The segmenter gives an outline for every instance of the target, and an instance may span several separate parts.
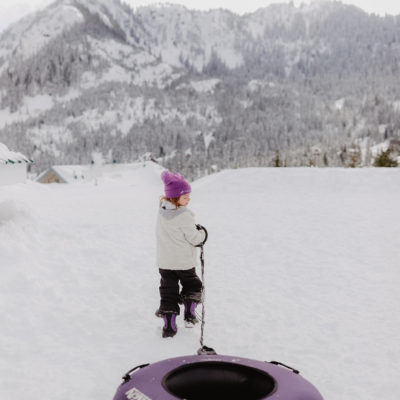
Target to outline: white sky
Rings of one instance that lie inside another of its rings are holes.
[[[182,4],[191,9],[196,9],[207,10],[211,8],[224,8],[229,9],[236,13],[241,14],[248,12],[252,12],[260,8],[265,7],[272,3],[276,3],[289,2],[286,0],[248,0],[244,1],[220,0],[175,0],[165,1],[143,0],[123,0],[133,6],[147,5],[157,3],[177,3]],[[23,16],[39,8],[49,4],[54,0],[0,0],[0,32],[10,24]],[[363,9],[368,12],[383,15],[388,14],[392,14],[396,15],[400,14],[400,0],[343,0],[343,3],[353,4]],[[294,4],[298,5],[303,2],[307,3],[311,0],[293,0]]]

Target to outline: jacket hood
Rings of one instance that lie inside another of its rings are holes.
[[[177,208],[176,207],[176,206],[170,202],[166,200],[161,200],[160,205],[159,212],[161,216],[167,219],[172,219],[185,212],[186,208],[185,206],[181,206]]]

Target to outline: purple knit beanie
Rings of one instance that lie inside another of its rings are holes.
[[[177,198],[182,195],[187,194],[191,192],[191,188],[190,184],[186,181],[182,175],[178,173],[172,173],[168,171],[164,171],[161,175],[161,178],[164,184],[165,196],[168,198]]]

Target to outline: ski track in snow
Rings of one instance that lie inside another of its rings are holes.
[[[196,214],[196,221],[207,227],[210,235],[205,250],[206,274],[206,313],[205,344],[215,348],[217,353],[263,360],[278,360],[296,368],[330,400],[376,399],[397,400],[400,392],[398,331],[400,326],[399,264],[400,258],[400,200],[399,169],[245,169],[226,171],[194,181],[191,208]],[[155,265],[155,221],[159,196],[162,192],[160,170],[149,165],[121,178],[99,179],[99,184],[43,185],[32,183],[0,188],[0,247],[2,278],[0,282],[0,377],[0,399],[26,398],[48,400],[109,400],[114,394],[124,372],[137,365],[178,356],[194,354],[199,347],[200,328],[185,329],[180,316],[177,337],[170,339],[161,339],[162,321],[153,316],[158,304],[159,275]]]

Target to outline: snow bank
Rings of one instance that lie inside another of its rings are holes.
[[[194,181],[191,206],[198,222],[206,225],[210,235],[205,249],[207,317],[205,343],[223,354],[266,360],[276,359],[297,368],[330,400],[378,399],[396,400],[400,392],[398,330],[400,323],[400,277],[398,270],[400,255],[400,202],[399,169],[245,169],[226,171]],[[122,373],[139,364],[194,353],[199,347],[199,327],[190,330],[183,328],[182,317],[178,318],[178,335],[172,339],[161,339],[161,321],[153,316],[158,304],[159,277],[155,264],[155,220],[159,197],[163,190],[158,171],[142,167],[134,171],[100,180],[98,185],[48,185],[30,184],[4,188],[0,193],[0,204],[6,203],[6,223],[0,224],[0,249],[2,272],[0,284],[0,310],[2,333],[0,337],[0,399],[24,398],[29,389],[29,398],[47,400],[110,400],[121,380]],[[29,218],[15,219],[19,203],[29,199]]]
[[[0,203],[0,225],[4,224],[9,221],[18,219],[19,218],[25,218],[29,216],[29,212],[27,206],[23,203],[18,201],[12,200],[7,200]]]

